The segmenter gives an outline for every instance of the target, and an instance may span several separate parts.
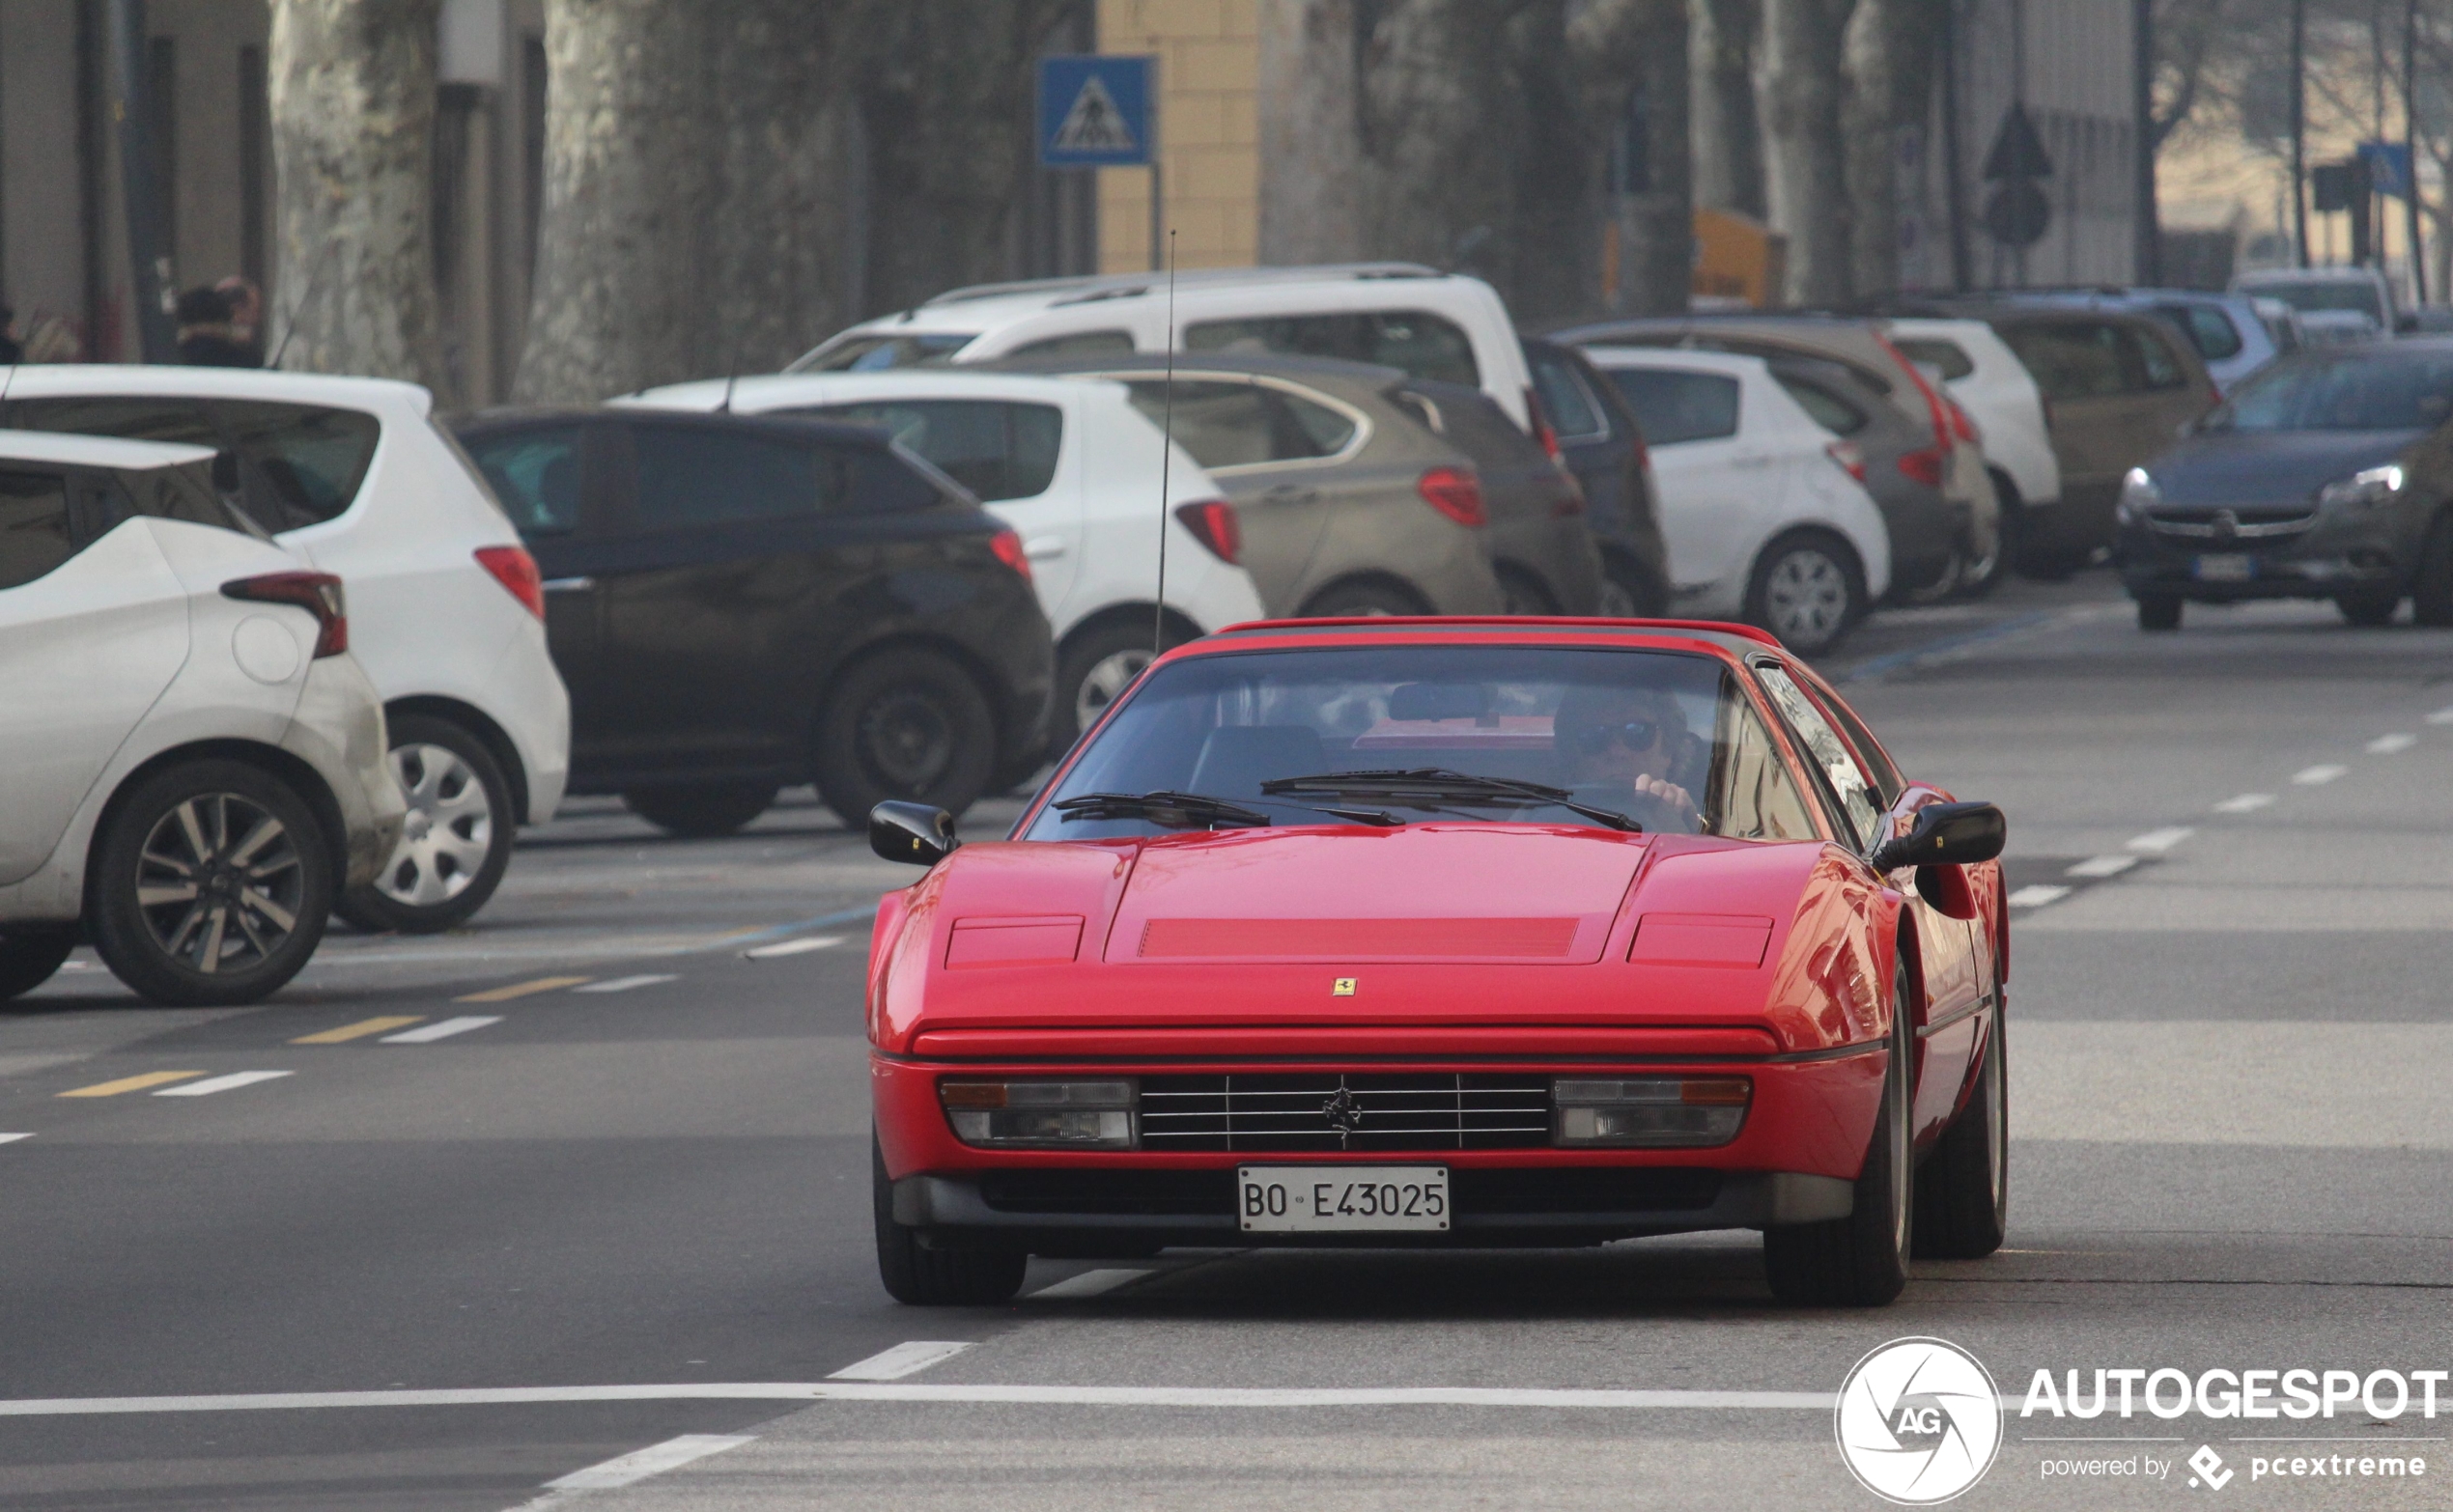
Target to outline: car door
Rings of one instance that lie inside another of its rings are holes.
[[[488,481],[538,566],[543,584],[550,654],[571,696],[575,761],[588,733],[604,727],[603,700],[608,694],[600,651],[598,580],[595,574],[608,553],[606,508],[586,509],[583,500],[606,497],[615,437],[608,428],[574,418],[504,429],[483,429],[459,437]]]
[[[43,865],[101,770],[178,673],[189,649],[187,594],[142,520],[114,520],[100,478],[66,469],[0,461],[0,688],[8,689],[0,724],[0,886],[20,881]]]
[[[1779,458],[1762,434],[1746,434],[1749,420],[1739,378],[1732,373],[1664,365],[1607,368],[1606,373],[1635,412],[1649,446],[1673,583],[1684,592],[1720,585],[1744,572],[1761,535],[1759,517],[1778,481]]]
[[[1999,332],[2033,376],[2046,406],[2047,425],[2063,486],[2063,501],[2076,513],[2089,516],[2110,504],[2136,445],[2135,418],[2139,366],[2137,347],[2119,322],[2096,318],[2067,317],[2004,322]]]

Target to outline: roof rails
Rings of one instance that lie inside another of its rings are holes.
[[[1178,285],[1386,279],[1447,277],[1440,269],[1420,264],[1400,262],[1363,263],[1191,269],[1177,273]],[[1040,279],[968,286],[945,291],[922,302],[925,307],[997,297],[1034,294],[1060,294],[1079,290],[1077,296],[1060,302],[1077,303],[1099,297],[1126,297],[1148,294],[1155,282],[1148,272]]]

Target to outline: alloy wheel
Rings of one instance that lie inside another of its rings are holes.
[[[155,824],[141,850],[136,879],[136,904],[155,943],[166,957],[203,975],[250,968],[269,959],[298,927],[305,879],[296,837],[285,824],[254,799],[234,792],[197,794],[178,803]]]
[[[465,759],[445,746],[426,742],[397,745],[389,754],[393,772],[406,798],[408,810],[400,842],[376,884],[381,893],[401,905],[424,908],[444,903],[464,892],[482,871],[493,842],[494,815],[484,782]]]
[[[1127,650],[1114,653],[1093,663],[1084,678],[1076,694],[1074,712],[1076,731],[1087,730],[1105,711],[1155,658],[1147,650]]]
[[[888,689],[863,712],[859,725],[861,753],[877,777],[897,790],[916,793],[926,791],[954,760],[953,726],[946,711],[922,688],[905,687]]]
[[[1785,642],[1818,647],[1835,637],[1845,626],[1848,605],[1848,587],[1846,571],[1823,550],[1804,546],[1784,553],[1767,574],[1764,600],[1767,627]]]

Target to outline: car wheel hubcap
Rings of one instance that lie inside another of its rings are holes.
[[[1784,640],[1812,645],[1827,640],[1841,627],[1847,608],[1847,580],[1839,564],[1821,550],[1800,549],[1789,552],[1776,562],[1767,577],[1766,615],[1771,630]]]
[[[174,962],[202,975],[247,969],[268,961],[296,930],[305,887],[304,870],[295,836],[265,806],[240,794],[212,793],[184,799],[156,821],[140,852],[135,888],[138,908],[155,946]]]
[[[1086,730],[1155,658],[1143,649],[1114,653],[1100,659],[1089,668],[1077,691],[1074,703],[1076,730]]]
[[[874,774],[892,790],[913,795],[922,793],[943,774],[953,759],[953,724],[938,702],[920,689],[900,689],[888,692],[871,704],[860,722],[861,749]]]
[[[395,747],[390,753],[391,768],[407,800],[408,810],[401,841],[377,882],[378,890],[396,903],[415,909],[447,903],[468,888],[484,866],[493,842],[493,813],[485,786],[469,764],[455,752],[439,744],[417,742]]]

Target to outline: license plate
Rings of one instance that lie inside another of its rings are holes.
[[[1449,1170],[1442,1166],[1314,1166],[1243,1167],[1238,1169],[1238,1212],[1243,1232],[1292,1232],[1446,1231],[1450,1226]]]
[[[2254,575],[2254,560],[2244,553],[2199,555],[2194,563],[2194,576],[2200,581],[2234,582],[2250,580]]]

